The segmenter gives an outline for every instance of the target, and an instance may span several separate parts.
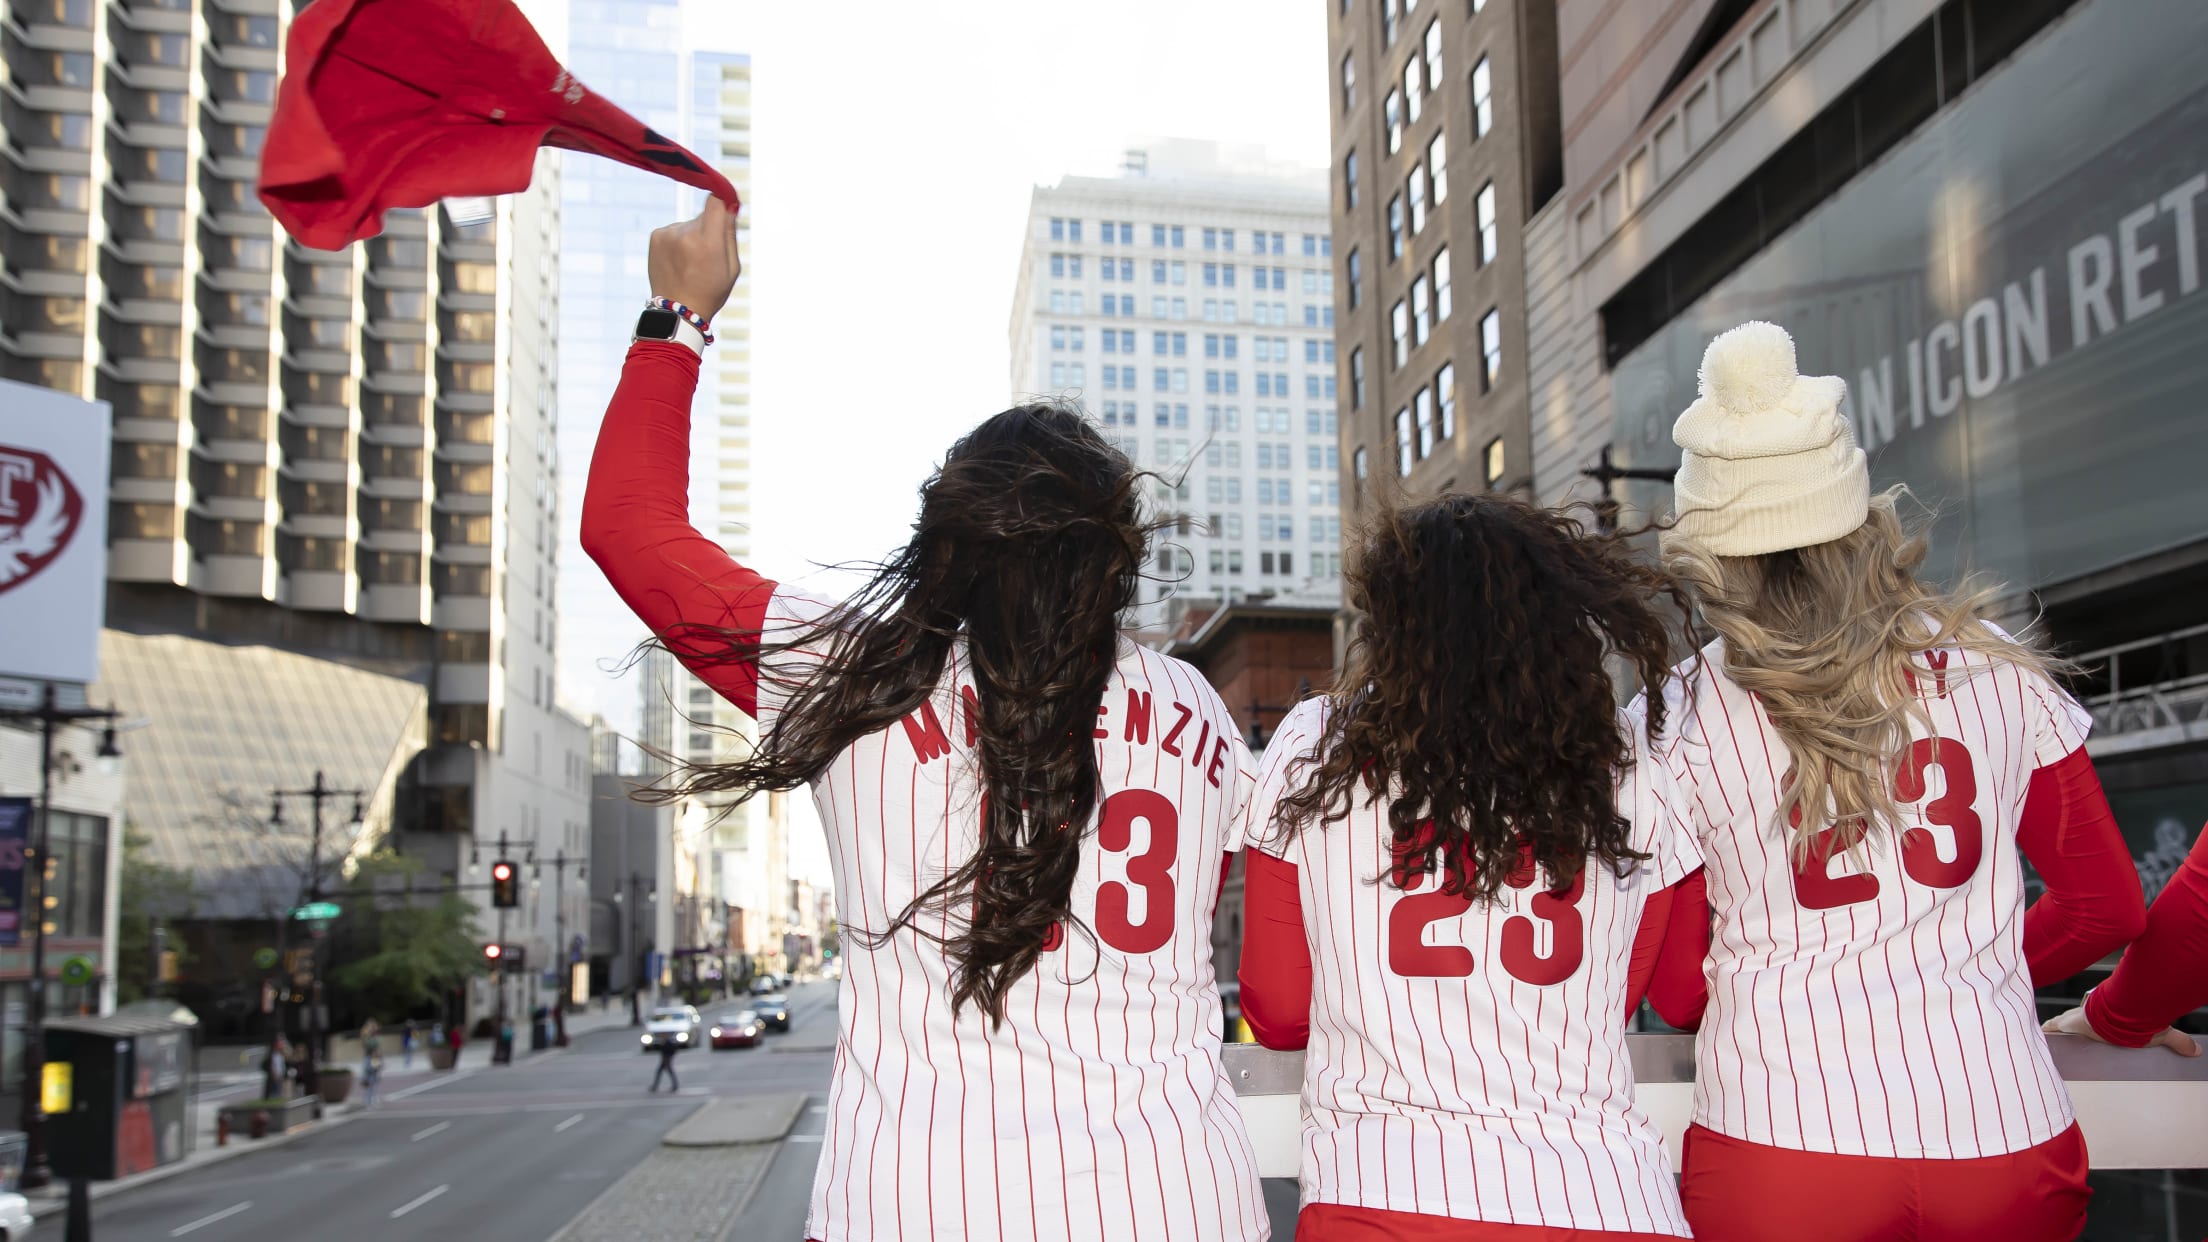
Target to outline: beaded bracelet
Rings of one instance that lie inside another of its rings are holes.
[[[700,333],[707,345],[714,344],[715,338],[708,319],[684,305],[662,296],[655,296],[649,299],[648,304],[651,308],[670,311],[676,314]]]

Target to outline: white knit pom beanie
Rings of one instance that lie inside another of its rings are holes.
[[[1699,377],[1699,398],[1677,418],[1672,437],[1684,455],[1674,483],[1675,519],[1661,540],[1666,547],[1687,542],[1719,556],[1752,556],[1832,541],[1857,529],[1868,515],[1869,483],[1865,457],[1839,407],[1848,389],[1841,378],[1799,376],[1793,339],[1776,324],[1752,320],[1717,336],[1706,350]]]

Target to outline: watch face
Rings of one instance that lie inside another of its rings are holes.
[[[651,307],[641,313],[635,333],[637,339],[652,340],[675,340],[681,320],[675,312]]]

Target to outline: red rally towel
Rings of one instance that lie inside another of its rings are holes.
[[[386,209],[425,206],[447,198],[507,194],[529,186],[535,151],[545,145],[591,152],[701,188],[737,210],[739,198],[725,176],[585,87],[560,65],[512,0],[317,0],[294,20],[287,42],[287,67],[264,145],[258,194],[289,234],[309,246],[334,250],[378,233]]]

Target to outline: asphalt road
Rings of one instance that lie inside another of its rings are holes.
[[[102,1242],[152,1242],[174,1238],[219,1242],[298,1237],[344,1242],[444,1236],[499,1242],[545,1242],[656,1149],[666,1131],[710,1097],[825,1090],[834,1028],[833,984],[814,983],[793,990],[793,1031],[752,1050],[686,1052],[677,1059],[681,1093],[646,1094],[657,1059],[640,1052],[635,1032],[623,1025],[577,1037],[567,1050],[395,1090],[375,1109],[289,1143],[102,1199],[94,1207],[95,1236]],[[777,1233],[731,1232],[734,1237],[797,1237],[805,1195],[799,1190],[796,1223]],[[817,1046],[819,1051],[775,1052],[776,1043]],[[808,1184],[817,1142],[802,1155]],[[817,1113],[798,1126],[819,1132]],[[40,1224],[59,1237],[59,1219]]]

